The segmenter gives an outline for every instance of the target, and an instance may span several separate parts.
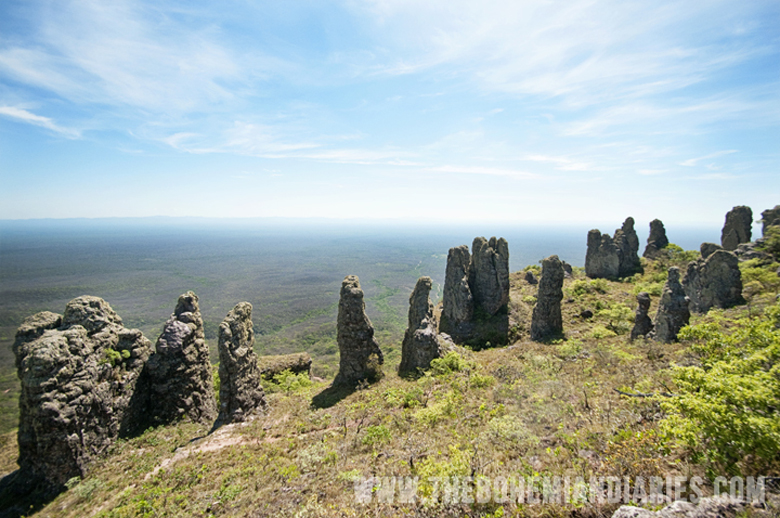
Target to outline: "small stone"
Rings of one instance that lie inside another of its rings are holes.
[[[581,319],[589,319],[593,318],[594,314],[592,310],[588,309],[584,309],[580,314]]]

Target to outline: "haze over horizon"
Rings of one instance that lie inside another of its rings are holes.
[[[780,4],[772,1],[632,2],[575,0],[563,2],[495,2],[379,0],[278,3],[126,0],[10,1],[0,6],[0,219],[141,217],[282,218],[347,218],[425,222],[614,222],[609,232],[630,214],[642,227],[654,217],[673,224],[720,225],[731,206],[750,205],[757,220],[761,211],[780,203]]]

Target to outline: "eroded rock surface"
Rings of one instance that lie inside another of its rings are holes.
[[[469,283],[470,261],[470,254],[467,245],[463,245],[449,249],[444,284],[442,314],[440,326],[442,332],[455,336],[467,334],[467,328],[473,316],[474,308],[474,301]]]
[[[232,309],[220,325],[218,346],[219,358],[219,376],[220,380],[218,425],[244,421],[251,415],[264,412],[267,408],[264,392],[261,383],[261,371],[258,365],[258,359],[253,349],[254,345],[253,323],[251,319],[252,305],[248,302],[241,302]]]
[[[713,253],[718,250],[722,250],[724,248],[714,243],[705,242],[700,245],[700,252],[703,259],[705,259]]]
[[[562,289],[564,277],[564,270],[558,256],[554,255],[542,260],[542,272],[539,284],[536,304],[533,309],[531,329],[531,339],[537,341],[559,334],[563,332],[561,309],[561,301],[563,297]]]
[[[743,303],[741,275],[738,258],[734,253],[721,249],[713,252],[704,259],[699,259],[688,264],[687,271],[682,283],[685,293],[690,300],[690,310],[699,313],[706,313],[711,307],[725,308]]]
[[[442,351],[437,334],[437,323],[433,312],[434,308],[429,296],[433,280],[429,277],[420,277],[410,297],[410,306],[408,314],[408,325],[402,345],[402,357],[399,369],[399,374],[414,374],[422,370],[428,369],[432,360],[442,356]]]
[[[650,232],[648,238],[646,247],[643,253],[643,257],[650,259],[656,259],[663,249],[667,247],[669,243],[668,239],[666,235],[665,228],[661,220],[656,219],[650,222]]]
[[[766,237],[768,228],[775,226],[780,226],[780,205],[776,205],[773,209],[767,209],[761,213],[762,217],[762,236]]]
[[[124,328],[121,320],[108,303],[97,297],[83,296],[69,301],[63,316],[48,312],[39,313],[26,319],[17,332],[13,347],[21,388],[18,439],[21,480],[31,483],[42,483],[55,492],[62,490],[70,478],[83,476],[88,465],[103,453],[126,429],[128,422],[138,418],[140,410],[133,407],[132,399],[139,376],[151,352],[151,344],[139,330]]]
[[[747,243],[751,241],[753,217],[751,208],[746,206],[736,206],[726,214],[724,226],[722,230],[721,241],[722,246],[725,250],[734,251],[740,243]]]
[[[337,329],[337,337],[340,353],[340,360],[339,371],[333,383],[334,386],[354,387],[362,381],[374,382],[381,378],[383,374],[381,369],[384,359],[378,344],[374,336],[374,329],[365,311],[364,295],[357,276],[349,275],[343,280],[340,295]]]
[[[620,270],[620,250],[609,234],[603,234],[597,229],[593,229],[588,232],[587,241],[587,249],[585,263],[585,267],[586,275],[591,278],[615,278],[619,276]]]
[[[688,324],[690,319],[689,300],[684,291],[679,278],[679,269],[671,266],[668,271],[668,277],[663,289],[657,313],[653,324],[654,328],[649,336],[657,341],[668,343],[676,340],[679,330],[684,326]]]
[[[635,223],[633,217],[627,217],[621,228],[615,231],[613,240],[619,251],[619,263],[618,274],[620,277],[632,275],[640,271],[641,265],[638,254],[639,244],[639,240],[634,227]]]
[[[475,304],[491,316],[506,308],[509,298],[509,259],[508,244],[505,239],[492,237],[488,240],[483,237],[478,237],[473,240],[469,280]]]
[[[198,297],[191,291],[180,296],[174,312],[167,321],[155,345],[156,351],[149,359],[143,378],[143,396],[147,397],[149,409],[148,413],[149,425],[169,424],[184,419],[196,422],[211,424],[217,416],[216,399],[213,383],[212,369],[203,328],[203,323],[198,304]]]
[[[635,315],[635,321],[630,336],[632,341],[641,336],[646,336],[653,330],[653,324],[651,319],[649,316],[649,310],[651,302],[650,295],[646,292],[642,292],[637,295],[637,309]]]

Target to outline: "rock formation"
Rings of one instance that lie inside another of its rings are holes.
[[[151,352],[151,344],[139,330],[123,328],[121,319],[105,301],[97,297],[83,296],[68,302],[63,316],[48,312],[39,313],[26,319],[17,332],[13,347],[18,374],[21,384],[19,429],[18,434],[20,475],[29,484],[41,483],[55,493],[61,490],[69,479],[84,475],[88,464],[103,453],[137,416],[141,409],[133,408],[131,400],[140,374]]]
[[[541,278],[539,282],[537,301],[533,309],[531,329],[531,340],[538,341],[546,338],[563,332],[561,309],[561,301],[563,297],[562,289],[564,277],[564,272],[561,262],[557,256],[553,255],[543,260]]]
[[[431,360],[442,357],[442,350],[437,337],[437,324],[429,294],[432,287],[432,279],[428,277],[420,277],[410,297],[410,306],[408,314],[408,325],[402,345],[402,357],[399,369],[399,374],[414,374],[429,368]]]
[[[211,424],[217,416],[216,400],[211,365],[198,304],[198,297],[191,291],[180,296],[174,312],[165,324],[162,333],[156,343],[156,352],[150,357],[144,373],[143,390],[149,402],[148,425],[170,424],[182,419]]]
[[[381,369],[384,359],[378,343],[374,337],[374,330],[369,319],[365,313],[364,295],[357,276],[349,275],[343,280],[340,295],[337,328],[337,338],[340,354],[339,371],[332,385],[353,388],[361,381],[373,382],[381,378],[383,374]]]
[[[668,271],[668,277],[663,289],[658,310],[653,325],[653,329],[649,336],[657,341],[667,343],[676,340],[680,329],[690,322],[689,300],[680,284],[679,275],[679,269],[671,266]]]
[[[657,511],[652,511],[639,507],[628,505],[623,505],[613,514],[611,518],[736,518],[745,514],[751,506],[751,502],[731,497],[726,495],[701,498],[697,505],[683,500],[677,500]],[[661,494],[657,498],[665,498]]]
[[[573,269],[571,265],[565,261],[561,261],[563,267],[565,276],[566,278],[570,278],[573,274]]]
[[[647,244],[643,254],[643,257],[650,259],[656,259],[659,255],[660,251],[665,248],[669,244],[663,223],[658,218],[650,222],[650,233],[648,237]]]
[[[469,281],[475,305],[481,308],[489,315],[494,315],[507,306],[509,299],[509,262],[508,244],[506,239],[491,237],[489,241],[483,237],[476,237],[472,245],[472,253],[469,276]]]
[[[638,254],[639,244],[639,240],[634,227],[634,219],[631,217],[627,217],[621,228],[616,230],[614,234],[614,244],[618,247],[619,253],[619,270],[618,275],[622,277],[632,275],[641,270],[641,264]]]
[[[533,271],[529,270],[524,274],[524,279],[528,284],[535,285],[539,282],[538,281],[536,277],[533,272]]]
[[[607,234],[602,234],[598,229],[593,229],[588,232],[587,241],[587,248],[585,264],[586,275],[591,278],[614,278],[618,277],[620,270],[620,250],[611,237]]]
[[[476,237],[473,242],[471,256],[466,245],[453,248],[449,251],[445,278],[442,313],[439,330],[450,335],[458,343],[467,342],[479,347],[490,341],[493,345],[506,342],[508,334],[509,266],[508,245],[505,239],[492,237],[488,240],[483,237]]]
[[[724,249],[719,245],[712,243],[705,242],[700,245],[700,250],[702,258],[705,259],[713,253],[718,250]]]
[[[721,244],[724,249],[732,251],[736,249],[739,244],[750,242],[751,240],[753,217],[751,208],[746,206],[736,206],[726,214],[725,224],[722,230],[721,240]]]
[[[474,301],[469,283],[470,257],[467,245],[462,245],[450,249],[448,255],[443,293],[443,303],[440,330],[454,336],[460,336],[468,333],[466,329],[473,316],[474,308]]]
[[[218,425],[245,421],[249,415],[265,412],[267,405],[261,382],[261,373],[253,347],[254,343],[253,323],[251,319],[252,305],[248,302],[241,302],[230,311],[219,327],[219,339],[218,343],[220,388],[219,393],[219,415],[217,421]]]
[[[653,330],[653,324],[651,319],[649,316],[649,310],[651,302],[650,295],[646,292],[642,292],[637,295],[637,301],[638,305],[635,315],[635,320],[630,337],[632,341],[641,336],[646,336]]]
[[[780,226],[780,205],[776,205],[773,209],[767,209],[761,213],[762,217],[762,236],[766,237],[768,228],[774,226]]]
[[[683,289],[690,300],[690,310],[699,313],[705,313],[712,307],[724,308],[733,306],[744,302],[741,295],[742,289],[741,275],[738,257],[733,253],[723,249],[713,252],[705,258],[691,261],[688,265],[686,274],[682,282]]]
[[[282,355],[263,356],[258,359],[258,364],[263,378],[270,380],[283,372],[288,370],[294,374],[304,374],[311,379],[312,375],[311,371],[312,363],[311,355],[305,352]]]

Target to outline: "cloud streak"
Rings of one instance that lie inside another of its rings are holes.
[[[25,123],[44,128],[70,139],[76,139],[81,137],[79,130],[63,127],[57,124],[50,118],[38,115],[21,108],[9,106],[0,106],[0,115],[16,121]]]

